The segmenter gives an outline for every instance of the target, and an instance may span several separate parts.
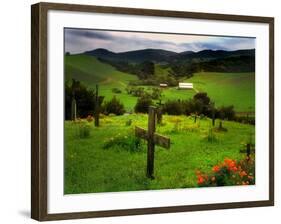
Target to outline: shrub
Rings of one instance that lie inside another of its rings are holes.
[[[232,106],[223,106],[218,109],[219,117],[220,118],[222,119],[233,120],[235,119],[235,115],[234,106],[230,105]]]
[[[213,142],[217,142],[218,140],[217,136],[216,135],[214,132],[215,131],[211,128],[209,128],[208,132],[205,138],[207,141],[213,143]]]
[[[141,140],[133,135],[129,134],[131,135],[127,135],[123,136],[118,135],[115,137],[110,138],[108,141],[106,141],[103,147],[103,149],[108,149],[113,148],[115,147],[119,149],[123,149],[132,152],[140,152],[143,148],[143,146]]]
[[[119,99],[118,100],[115,96],[109,101],[105,102],[103,106],[103,110],[104,114],[108,115],[110,114],[121,115],[125,113],[124,105],[121,103]]]
[[[193,98],[194,100],[198,100],[202,102],[204,104],[202,105],[208,106],[210,103],[210,98],[206,95],[208,94],[204,92],[200,92],[196,94],[195,94]]]
[[[95,118],[91,115],[88,115],[86,119],[88,122],[92,122],[94,119]]]
[[[125,126],[131,126],[132,122],[132,119],[130,119],[126,121]]]
[[[91,127],[89,124],[83,123],[81,122],[79,125],[79,137],[82,138],[86,138],[90,137]]]
[[[118,94],[122,93],[122,91],[118,88],[114,87],[116,88],[112,88],[112,92]]]
[[[164,104],[162,109],[163,113],[166,113],[170,115],[179,115],[183,114],[185,110],[184,107],[183,103],[179,100],[170,100],[168,101]]]
[[[146,94],[144,93],[146,93],[144,88],[142,87],[134,87],[128,86],[126,89],[127,93],[131,95],[136,97],[140,97],[144,95]]]
[[[88,88],[77,80],[73,79],[72,83],[68,82],[65,83],[65,117],[66,121],[71,119],[71,106],[73,98],[75,98],[77,106],[77,116],[84,118],[86,118],[89,114],[93,114],[95,110],[96,103],[95,98],[96,98],[94,90]],[[99,105],[100,107],[102,103],[104,98],[103,96],[99,96]]]
[[[161,98],[162,94],[162,90],[159,88],[152,88],[152,92],[151,95],[152,99],[156,100]]]
[[[134,112],[144,113],[148,113],[148,110],[149,106],[153,105],[153,102],[149,96],[144,95],[144,96],[139,97],[136,104],[134,110],[136,111]]]
[[[197,178],[197,183],[199,187],[217,186],[221,186],[244,185],[251,185],[255,184],[255,163],[254,158],[247,157],[238,162],[232,159],[227,158],[220,164],[213,166],[212,171],[208,174],[203,173],[199,171],[196,172]]]
[[[235,119],[234,120],[238,122],[248,124],[255,125],[255,117],[253,116],[235,116]]]

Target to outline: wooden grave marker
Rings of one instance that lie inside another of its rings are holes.
[[[71,120],[75,121],[77,118],[77,106],[74,94],[73,95],[71,105]]]
[[[157,108],[151,106],[149,107],[148,122],[148,130],[146,130],[137,126],[135,128],[135,135],[140,138],[147,140],[147,167],[146,174],[148,178],[153,179],[154,179],[153,173],[154,171],[154,157],[155,145],[158,145],[164,148],[169,149],[170,147],[170,140],[169,138],[156,133],[155,134],[156,128],[156,121],[155,117],[156,117]]]
[[[161,100],[161,98],[157,104],[158,105],[157,112],[157,117],[156,115],[157,120],[157,124],[162,124],[162,120],[163,116],[162,106],[164,105]]]
[[[251,149],[251,144],[249,143],[247,144],[246,145],[246,149],[240,150],[240,153],[246,153],[248,160],[249,160],[251,153],[255,151],[252,147]]]
[[[211,102],[211,106],[212,116],[212,125],[214,128],[215,124],[215,102]]]
[[[96,85],[95,100],[95,109],[94,114],[95,122],[95,126],[98,127],[99,125],[99,98],[98,89],[98,85]]]

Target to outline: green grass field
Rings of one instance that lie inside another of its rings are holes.
[[[197,73],[191,78],[184,81],[193,83],[195,90],[179,90],[175,87],[167,88],[163,90],[164,97],[163,101],[170,99],[187,99],[192,98],[197,91],[207,92],[211,99],[215,101],[216,106],[225,106],[234,105],[235,110],[238,112],[254,111],[255,101],[255,77],[254,73],[210,73],[204,72],[202,73]],[[110,65],[102,63],[94,57],[83,55],[65,56],[65,79],[70,80],[74,78],[81,81],[89,87],[93,89],[97,83],[100,87],[100,95],[105,96],[105,100],[110,100],[115,95],[122,101],[126,109],[130,111],[134,108],[137,98],[127,94],[125,89],[130,80],[137,80],[136,76],[118,71]],[[163,69],[157,64],[155,69],[156,73],[167,73],[169,69]],[[120,94],[116,94],[112,92],[112,88],[119,88],[123,92]]]
[[[244,144],[250,142],[254,144],[255,126],[231,121],[223,121],[223,127],[228,130],[225,132],[214,129],[209,118],[198,118],[196,124],[193,117],[164,115],[162,125],[157,125],[157,133],[170,137],[171,145],[169,150],[155,146],[155,164],[154,174],[156,178],[152,180],[146,177],[147,146],[145,141],[141,139],[141,144],[136,148],[134,133],[135,126],[147,128],[147,115],[131,113],[120,116],[109,116],[101,115],[100,122],[100,127],[94,127],[94,123],[86,120],[70,121],[65,121],[65,181],[64,190],[65,194],[129,191],[153,189],[165,189],[197,187],[196,169],[207,173],[213,166],[221,162],[226,158],[239,160],[246,155],[241,154],[240,150],[245,148]],[[198,92],[206,92],[215,103],[216,107],[234,105],[234,111],[242,113],[255,112],[255,73],[215,73],[204,72],[195,74],[192,78],[182,81],[194,83],[194,90],[178,90],[176,86],[163,89],[163,102],[172,99],[190,99]],[[65,56],[65,80],[70,82],[72,78],[79,80],[89,88],[95,88],[95,84],[99,84],[99,95],[104,96],[106,101],[111,99],[114,95],[124,104],[126,111],[132,111],[138,98],[127,94],[126,88],[130,81],[137,80],[137,76],[118,71],[113,67],[98,60],[94,57],[83,55]],[[155,71],[157,75],[166,74],[169,69],[156,64]],[[123,92],[118,94],[112,92],[113,87],[119,89]],[[220,120],[216,119],[216,128]],[[144,88],[152,88],[150,85]]]
[[[93,122],[89,123],[86,121],[77,122],[65,121],[65,194],[97,192],[130,191],[152,189],[164,189],[194,187],[197,186],[195,171],[199,169],[203,171],[209,171],[216,164],[222,161],[226,158],[240,159],[244,156],[238,151],[243,148],[242,144],[248,141],[251,136],[254,136],[255,126],[227,121],[223,122],[223,126],[229,130],[226,132],[214,132],[214,141],[208,141],[207,137],[210,129],[211,123],[210,119],[206,118],[199,120],[195,125],[192,117],[182,116],[173,116],[165,115],[163,118],[163,125],[157,127],[157,132],[170,137],[171,141],[171,148],[167,150],[156,146],[155,161],[155,174],[156,178],[153,180],[146,178],[146,145],[143,141],[141,150],[136,152],[129,151],[121,147],[114,146],[103,150],[103,146],[109,141],[120,136],[130,139],[134,134],[134,129],[135,125],[146,128],[147,124],[147,115],[138,114],[115,116],[110,117],[106,116],[100,119],[101,127],[94,127]],[[85,138],[80,138],[79,133],[81,122],[89,124],[90,136]],[[132,121],[131,126],[126,126],[126,122],[131,119]]]

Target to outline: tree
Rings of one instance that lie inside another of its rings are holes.
[[[149,96],[148,95],[144,95],[140,97],[139,97],[136,104],[134,110],[135,108],[135,112],[146,113],[148,113],[148,109],[153,103],[153,102]]]
[[[193,98],[194,104],[193,102],[194,109],[197,114],[201,114],[208,115],[210,114],[209,108],[210,110],[210,99],[205,92],[202,92],[195,94]]]
[[[120,102],[120,100],[115,97],[117,96],[115,96],[109,101],[105,102],[103,106],[104,114],[108,114],[107,115],[112,113],[113,114],[117,115],[121,115],[125,113],[124,105]]]
[[[170,100],[166,102],[165,103],[163,106],[163,110],[162,108],[163,113],[166,113],[170,115],[180,115],[184,113],[184,109],[183,104],[180,100]]]
[[[233,120],[235,119],[235,115],[234,106],[232,105],[230,106],[223,106],[218,109],[218,111],[220,119],[225,120],[223,119]]]
[[[139,78],[142,79],[147,79],[152,76],[153,76],[155,71],[154,67],[154,63],[150,61],[145,61],[139,65],[140,67],[140,71],[138,75]]]
[[[94,114],[95,106],[95,93],[92,89],[88,89],[87,87],[80,83],[80,81],[73,79],[70,85],[67,81],[65,84],[65,119],[67,120],[71,119],[71,103],[73,98],[75,98],[77,107],[77,116],[80,117],[87,117],[88,115],[92,115]],[[103,96],[99,96],[99,105],[101,105],[103,101],[104,97]]]

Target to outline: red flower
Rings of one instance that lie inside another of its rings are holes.
[[[200,175],[196,178],[198,178],[198,184],[202,184],[204,182],[204,178]]]
[[[224,166],[226,166],[228,170],[236,172],[238,169],[236,163],[236,162],[237,161],[233,160],[226,158],[224,161]]]
[[[220,169],[221,168],[217,165],[215,165],[212,170],[215,172],[218,172]]]
[[[247,175],[248,174],[244,171],[241,171],[239,174],[241,178]]]

